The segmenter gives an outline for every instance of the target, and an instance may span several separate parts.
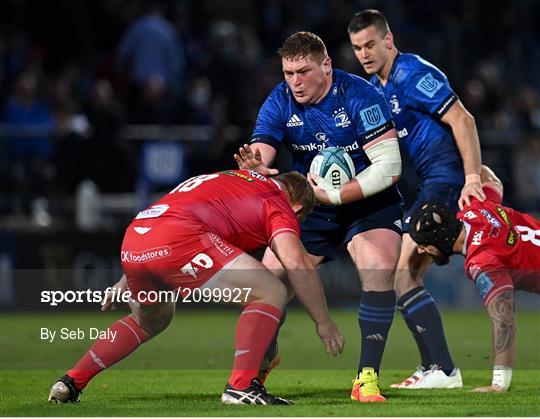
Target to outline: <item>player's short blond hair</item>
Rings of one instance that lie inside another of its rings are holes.
[[[320,62],[321,62],[328,56],[326,46],[320,37],[310,32],[297,32],[286,39],[278,50],[278,55],[282,58],[290,60],[295,60],[304,58],[310,55]]]
[[[313,209],[316,203],[314,192],[311,186],[304,175],[294,171],[281,174],[275,177],[275,179],[281,182],[285,187],[289,201],[292,205],[297,204],[302,204],[302,209],[298,215],[300,221],[303,221]]]

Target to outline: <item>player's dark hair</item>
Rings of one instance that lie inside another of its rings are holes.
[[[373,9],[367,9],[362,11],[355,14],[351,20],[349,24],[347,29],[348,33],[356,33],[371,26],[375,27],[379,33],[381,37],[384,37],[390,30],[388,23],[384,15],[380,11]]]
[[[302,204],[302,209],[298,215],[302,222],[313,209],[316,202],[314,192],[311,186],[304,175],[294,171],[292,172],[284,173],[273,178],[279,181],[285,186],[287,195],[290,203],[293,204]]]
[[[450,256],[453,252],[453,246],[457,239],[462,229],[462,224],[451,210],[446,204],[435,201],[430,201],[423,204],[411,217],[409,225],[409,233],[412,239],[418,244],[427,246],[432,245],[436,247],[443,255]]]
[[[304,58],[311,54],[315,58],[320,61],[324,60],[327,56],[327,50],[325,45],[321,38],[313,33],[309,32],[297,32],[286,39],[278,50],[278,55],[282,58],[293,60]]]

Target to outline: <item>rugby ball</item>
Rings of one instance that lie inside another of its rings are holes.
[[[310,167],[310,173],[312,173],[320,176],[324,179],[335,189],[337,189],[352,179],[355,175],[355,166],[349,154],[341,148],[337,147],[330,147],[322,149],[314,158]]]

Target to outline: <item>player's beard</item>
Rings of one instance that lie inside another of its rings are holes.
[[[442,266],[445,265],[449,263],[449,256],[447,255],[439,254],[437,255],[432,255],[432,257],[436,265]]]

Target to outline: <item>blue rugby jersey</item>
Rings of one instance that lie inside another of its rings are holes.
[[[335,146],[344,148],[352,157],[357,174],[371,164],[362,147],[394,127],[389,107],[380,91],[362,78],[337,69],[333,69],[333,80],[330,90],[320,103],[312,105],[302,105],[297,103],[285,81],[281,82],[270,94],[260,109],[251,141],[253,143],[266,143],[277,149],[283,143],[293,156],[293,169],[304,174],[308,173],[311,162],[318,152],[324,148]]]
[[[410,157],[417,173],[425,183],[433,181],[451,184],[464,184],[464,178],[462,161],[450,127],[439,120],[458,98],[451,88],[445,75],[437,68],[417,55],[401,53],[396,58],[385,86],[382,86],[377,76],[372,76],[371,83],[381,89],[390,105],[393,117],[400,142]]]

